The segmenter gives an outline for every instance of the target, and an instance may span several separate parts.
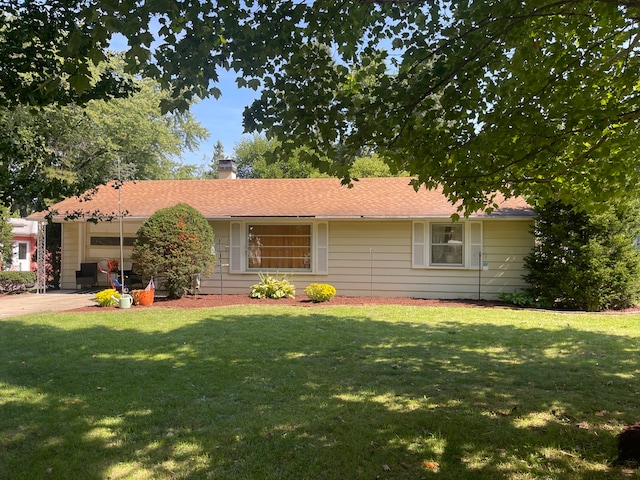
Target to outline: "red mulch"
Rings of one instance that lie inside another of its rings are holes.
[[[281,305],[305,307],[327,307],[339,305],[346,305],[361,306],[379,304],[414,306],[439,306],[458,307],[462,306],[493,307],[500,304],[499,302],[466,300],[429,300],[405,297],[384,298],[380,297],[357,297],[335,296],[329,302],[315,303],[302,294],[294,299],[287,298],[275,300],[271,299],[254,299],[246,295],[215,295],[188,295],[178,300],[170,300],[163,298],[156,298],[152,306],[136,306],[132,308],[180,308],[185,309],[218,307],[234,305]],[[72,311],[96,311],[105,310],[97,306],[76,308]]]
[[[499,301],[461,299],[451,300],[422,299],[407,297],[375,297],[361,296],[357,297],[335,296],[329,302],[315,303],[303,294],[293,299],[286,298],[277,300],[269,299],[254,299],[246,295],[213,295],[188,295],[178,300],[169,300],[165,298],[156,298],[152,306],[136,306],[132,308],[179,308],[186,309],[219,307],[235,305],[283,305],[305,307],[315,307],[319,308],[340,305],[362,306],[379,304],[413,306],[470,307],[490,308],[494,307],[519,308],[512,305],[507,305]],[[612,310],[599,313],[611,314],[640,313],[640,305],[624,310]],[[72,310],[76,311],[95,312],[105,310],[96,305]],[[583,312],[565,312],[569,313],[585,313]],[[558,313],[562,310],[553,310]]]

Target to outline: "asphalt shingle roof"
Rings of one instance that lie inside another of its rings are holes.
[[[181,202],[187,203],[202,213],[206,218],[261,217],[370,218],[414,218],[449,217],[458,210],[443,195],[441,190],[427,190],[423,188],[416,192],[409,182],[409,178],[396,177],[392,178],[365,178],[355,182],[353,188],[341,185],[340,180],[333,178],[298,179],[241,179],[211,180],[157,180],[124,182],[121,192],[121,206],[127,217],[146,218],[159,209]],[[55,205],[50,209],[57,212],[53,219],[61,219],[71,212],[118,214],[118,192],[112,185],[100,186],[88,201],[80,197],[69,198]],[[492,217],[533,217],[533,211],[522,198],[512,198],[505,200],[500,196],[498,210],[493,212]],[[45,211],[29,217],[33,219],[44,217]],[[482,213],[473,216],[487,216]]]

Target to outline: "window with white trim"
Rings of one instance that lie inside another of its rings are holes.
[[[230,230],[230,272],[236,273],[262,271],[268,271],[314,273],[326,273],[328,263],[327,259],[328,251],[328,224],[323,222],[303,223],[272,223],[250,222],[232,222]]]
[[[250,269],[306,271],[311,271],[311,225],[287,224],[247,224],[247,266]]]
[[[482,249],[482,223],[477,221],[471,222],[415,221],[413,225],[412,254],[412,268],[473,268],[478,266],[478,259]]]
[[[28,249],[28,243],[24,242],[18,242],[18,260],[25,260],[27,259]]]
[[[430,265],[447,265],[464,266],[464,233],[463,224],[458,223],[454,224],[448,223],[430,223]]]

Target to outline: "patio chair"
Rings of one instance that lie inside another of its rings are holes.
[[[80,270],[75,271],[76,282],[76,286],[80,287],[77,289],[89,288],[94,287],[97,282],[97,274],[98,270],[95,263],[91,262],[91,263],[80,263]]]

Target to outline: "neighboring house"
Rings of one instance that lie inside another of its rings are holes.
[[[407,178],[363,178],[350,189],[334,178],[313,179],[228,179],[125,182],[120,191],[124,245],[125,269],[130,269],[133,237],[144,221],[158,209],[185,202],[200,211],[214,229],[217,260],[214,274],[201,280],[200,294],[248,294],[251,285],[257,282],[259,272],[287,274],[300,291],[313,282],[332,284],[342,296],[406,296],[422,298],[478,298],[493,299],[501,293],[523,288],[524,259],[535,243],[532,235],[533,211],[521,198],[498,201],[500,208],[490,215],[480,213],[453,223],[450,217],[457,211],[438,190],[429,191],[423,188],[416,192]],[[61,286],[65,289],[76,289],[75,274],[82,264],[106,257],[120,258],[119,220],[88,223],[85,218],[65,221],[66,213],[91,212],[118,213],[118,191],[111,186],[103,186],[87,200],[68,199],[53,206],[53,221],[62,223],[62,261]],[[43,221],[44,213],[29,217]]]
[[[38,265],[33,260],[35,256],[37,244],[38,222],[17,218],[10,218],[9,222],[12,226],[12,259],[10,269],[18,271],[36,271]]]

